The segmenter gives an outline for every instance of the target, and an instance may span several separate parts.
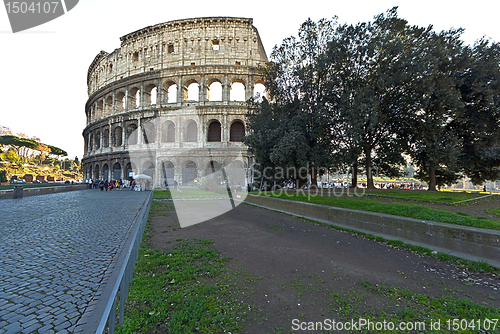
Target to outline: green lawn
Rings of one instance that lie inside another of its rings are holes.
[[[368,197],[385,197],[427,202],[436,202],[440,203],[451,204],[484,196],[491,193],[475,192],[441,191],[435,192],[408,190],[389,190],[375,189],[376,190],[356,189],[355,194],[353,189],[343,189],[343,193],[346,194],[349,190],[349,194],[357,196],[361,195]],[[337,189],[334,193],[341,194],[341,190]]]
[[[264,196],[269,196],[292,200],[332,206],[353,209],[377,212],[407,217],[446,223],[483,228],[500,230],[500,221],[477,217],[466,216],[443,210],[434,209],[430,207],[417,204],[403,203],[386,203],[372,199],[366,199],[362,197],[344,197],[322,196],[309,196],[301,194],[296,194],[274,193],[269,192],[260,194]]]

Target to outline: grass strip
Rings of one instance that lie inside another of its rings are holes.
[[[417,204],[401,203],[386,203],[378,201],[352,197],[338,197],[316,196],[311,195],[278,193],[265,192],[260,195],[310,203],[346,208],[367,211],[384,213],[394,215],[412,218],[473,227],[500,230],[500,222],[486,218],[466,216],[444,210],[440,210]]]
[[[405,307],[396,308],[393,313],[387,314],[382,314],[382,318],[368,318],[373,322],[379,322],[381,321],[392,322],[396,324],[402,322],[416,324],[425,324],[425,332],[440,333],[447,333],[451,332],[458,333],[500,333],[500,309],[487,305],[482,305],[476,302],[447,295],[437,296],[428,296],[411,292],[408,288],[388,287],[384,285],[374,284],[364,279],[360,284],[369,292],[384,296],[391,299],[399,304],[406,304]],[[396,330],[385,330],[377,331],[377,333],[407,333],[407,331],[400,331]],[[434,328],[430,329],[432,323],[434,324]],[[440,325],[438,329],[438,322]]]
[[[238,296],[238,274],[230,275],[231,268],[226,257],[221,257],[211,246],[212,240],[178,239],[173,249],[168,251],[150,248],[151,223],[148,222],[134,270],[134,277],[130,286],[129,295],[125,305],[125,317],[123,325],[117,327],[117,333],[159,332],[166,333],[196,333],[233,332],[241,329],[241,325],[251,307]],[[161,205],[167,206],[163,203],[153,203],[150,215],[161,213]]]

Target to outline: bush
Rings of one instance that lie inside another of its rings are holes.
[[[2,170],[1,172],[0,170],[0,182],[6,182],[8,181],[7,176],[7,172],[6,170]]]

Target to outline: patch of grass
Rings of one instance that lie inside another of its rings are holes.
[[[500,316],[500,310],[492,306],[480,304],[470,300],[457,298],[449,295],[435,296],[429,296],[411,292],[408,288],[389,287],[377,284],[373,284],[365,280],[360,283],[367,291],[378,295],[383,296],[400,304],[405,304],[405,307],[398,307],[391,313],[380,314],[378,317],[374,317],[371,321],[384,321],[398,323],[402,321],[423,323],[426,329],[424,332],[430,332],[430,321],[434,322],[441,321],[441,329],[433,331],[431,333],[448,333],[447,321],[454,319],[467,319],[469,324],[472,321],[490,319],[498,319]],[[470,327],[459,333],[479,333],[484,331],[479,330],[477,331]],[[500,329],[498,326],[492,331],[487,331],[490,333],[500,333]],[[397,331],[377,331],[377,333],[400,333]]]
[[[269,192],[261,194],[267,196],[331,206],[382,213],[401,216],[418,219],[475,227],[500,230],[500,222],[484,218],[465,216],[455,213],[443,210],[434,209],[429,207],[417,204],[399,203],[388,203],[360,198],[337,197],[317,196],[309,196],[301,194],[286,194],[282,193],[274,194]]]
[[[488,213],[492,213],[500,217],[500,208],[493,208],[491,209],[487,209],[486,212]]]
[[[248,316],[251,306],[242,299],[241,289],[244,287],[247,296],[253,280],[247,274],[232,267],[227,257],[220,256],[211,246],[212,240],[195,240],[177,238],[174,248],[169,251],[150,248],[152,228],[149,218],[134,269],[134,277],[130,286],[123,325],[117,327],[117,333],[159,332],[166,333],[197,333],[234,332],[241,329],[241,324]],[[152,202],[150,216],[161,214],[157,211],[167,204]],[[244,275],[246,284],[242,284]]]

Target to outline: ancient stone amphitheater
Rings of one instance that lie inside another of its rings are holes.
[[[245,118],[248,108],[245,101],[263,91],[263,83],[257,72],[257,68],[268,60],[257,30],[250,18],[208,17],[173,21],[147,27],[121,37],[121,47],[110,53],[102,51],[96,56],[89,68],[87,79],[89,97],[85,107],[87,125],[83,132],[85,143],[83,163],[84,177],[88,179],[125,179],[142,174],[151,176],[156,187],[164,186],[165,178],[170,185],[175,181],[183,186],[189,184],[234,160],[244,169],[249,163],[247,148],[240,142],[245,133]],[[243,183],[249,180],[233,180],[233,182]]]

